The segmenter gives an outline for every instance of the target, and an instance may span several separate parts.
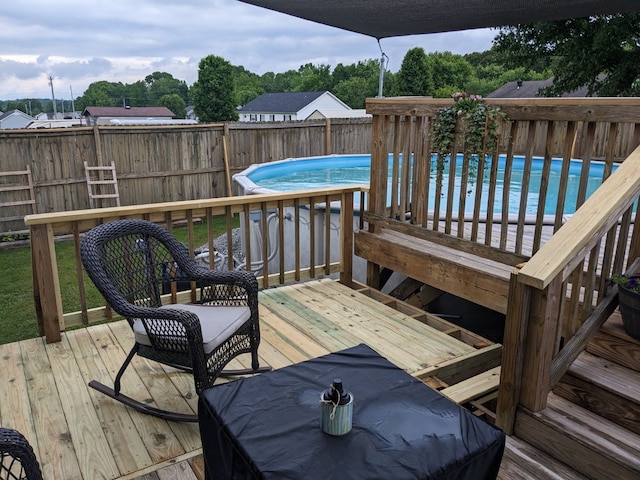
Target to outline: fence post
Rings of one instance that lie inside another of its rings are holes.
[[[61,326],[63,319],[63,311],[55,250],[53,230],[51,224],[30,225],[30,232],[32,255],[32,264],[34,295],[38,325],[40,333],[45,335],[47,343],[59,342],[61,338]]]
[[[325,117],[325,155],[331,155],[332,153],[331,142],[331,120],[328,116],[326,119]]]

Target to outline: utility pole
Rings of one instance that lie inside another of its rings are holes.
[[[51,90],[53,102],[53,105],[54,119],[57,118],[57,109],[55,97],[54,92],[53,82],[53,78],[50,74],[49,79],[49,85],[51,86]]]
[[[71,102],[72,110],[72,118],[75,114],[75,103],[72,88],[70,85]]]

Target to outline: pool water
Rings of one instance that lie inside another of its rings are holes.
[[[292,159],[260,165],[247,174],[247,178],[258,186],[277,191],[292,191],[313,188],[325,188],[363,184],[368,184],[370,179],[370,155],[345,155],[343,156],[311,157],[302,159]],[[514,157],[509,192],[509,214],[517,214],[520,207],[525,158],[521,157]],[[539,193],[542,178],[543,158],[533,157],[526,206],[526,214],[537,214]],[[582,160],[571,160],[564,213],[570,214],[575,212],[582,168]],[[562,161],[552,159],[544,214],[554,214],[557,206]],[[604,168],[603,162],[590,162],[587,186],[587,199],[602,183]],[[494,213],[501,213],[503,190],[502,186],[505,170],[505,157],[499,157],[497,186],[495,200]],[[472,191],[467,197],[465,211],[473,212],[475,192]],[[432,174],[430,190],[431,196],[429,203],[433,206],[435,191],[435,175]],[[484,200],[489,194],[488,170],[482,186]],[[457,172],[456,190],[452,198],[457,200],[459,196],[461,168]],[[448,185],[448,175],[444,175],[443,185]],[[432,171],[435,172],[435,156]],[[453,210],[457,211],[457,205],[453,204]]]

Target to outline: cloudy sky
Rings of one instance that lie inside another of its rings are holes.
[[[306,63],[335,65],[339,63],[350,64],[363,60],[380,57],[380,47],[374,38],[321,25],[232,0],[111,0],[104,2],[93,0],[3,0],[0,9],[0,99],[7,100],[22,98],[52,98],[48,76],[52,76],[56,100],[80,96],[91,82],[104,80],[112,82],[133,83],[156,71],[167,72],[191,85],[197,78],[198,64],[203,57],[214,54],[259,75],[269,71],[277,73],[295,69]],[[459,54],[489,50],[496,30],[481,29],[468,31],[394,38],[381,40],[381,47],[389,59],[388,69],[397,73],[405,54],[410,48],[421,47],[428,51],[449,51]]]

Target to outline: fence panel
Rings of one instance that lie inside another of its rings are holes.
[[[28,165],[33,173],[37,211],[43,213],[80,210],[90,208],[83,161],[93,166],[115,163],[122,206],[215,198],[228,195],[227,177],[240,172],[253,164],[283,159],[336,153],[340,154],[369,153],[371,146],[371,119],[361,119],[339,119],[268,123],[243,123],[161,126],[107,126],[38,130],[8,130],[0,132],[0,171],[24,170]],[[23,220],[0,224],[0,234],[25,229]],[[225,150],[230,172],[226,172]],[[31,212],[15,212],[16,216]]]

